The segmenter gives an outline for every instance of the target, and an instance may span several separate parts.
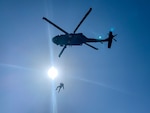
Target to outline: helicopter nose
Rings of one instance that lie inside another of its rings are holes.
[[[57,36],[56,36],[52,38],[53,43],[57,44],[58,46],[57,41]]]

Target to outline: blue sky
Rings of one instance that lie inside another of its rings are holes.
[[[0,98],[0,113],[65,113],[69,112],[74,113],[80,113],[84,112],[89,113],[93,112],[96,113],[150,113],[150,76],[150,63],[149,30],[150,22],[149,9],[150,2],[147,0],[128,0],[124,1],[118,0],[81,0],[22,0],[0,0],[0,21],[1,25],[0,30]],[[99,48],[98,52],[85,45],[68,47],[64,52],[60,58],[57,57],[62,48],[52,43],[51,40],[54,36],[63,33],[43,20],[42,19],[43,15],[70,33],[72,33],[82,18],[91,6],[92,10],[77,32],[81,32],[86,36],[90,38],[98,38],[100,35],[103,38],[107,37],[107,34],[111,28],[114,28],[114,33],[119,34],[116,38],[118,42],[113,42],[111,50],[107,48],[107,44],[93,43],[92,45]],[[48,78],[47,71],[52,64],[58,69],[59,73],[58,78],[54,81],[52,81]],[[55,90],[55,87],[61,82],[65,83],[65,89],[58,94]]]

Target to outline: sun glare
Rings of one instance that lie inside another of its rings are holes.
[[[57,77],[58,73],[57,69],[55,67],[51,67],[48,71],[48,76],[53,80]]]

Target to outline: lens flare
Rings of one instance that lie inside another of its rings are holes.
[[[114,31],[114,27],[113,27],[109,30],[113,32]]]
[[[100,39],[102,39],[102,36],[97,37]]]
[[[53,80],[57,77],[58,73],[57,69],[55,67],[51,67],[48,71],[48,76]]]

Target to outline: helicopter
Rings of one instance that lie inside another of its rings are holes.
[[[53,37],[52,39],[53,43],[57,44],[55,45],[61,45],[59,46],[63,47],[61,51],[58,56],[61,57],[62,54],[67,47],[68,46],[74,46],[77,45],[75,46],[79,45],[77,46],[84,44],[96,50],[97,50],[99,49],[95,47],[89,44],[89,43],[94,42],[108,42],[109,47],[111,47],[112,39],[113,39],[113,35],[111,35],[106,39],[100,40],[102,39],[87,38],[87,37],[82,34],[84,33],[76,33],[76,32],[82,23],[86,18],[89,14],[91,12],[92,8],[91,7],[88,11],[77,26],[74,30],[73,33],[69,33],[54,23],[46,18],[47,17],[43,17],[43,19],[58,29],[64,33],[65,34],[58,35]]]

